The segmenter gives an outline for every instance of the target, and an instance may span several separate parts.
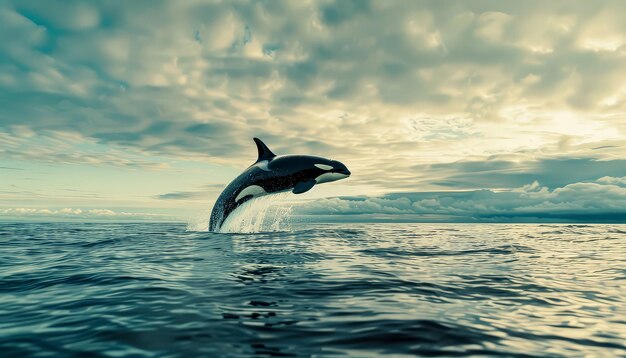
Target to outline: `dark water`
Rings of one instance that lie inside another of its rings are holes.
[[[0,224],[0,353],[1,357],[99,355],[116,356],[211,356],[215,357],[282,356],[459,356],[463,355],[544,356],[626,356],[626,225],[518,225],[374,224],[322,225],[294,232],[259,234],[222,234],[186,232],[183,224]]]

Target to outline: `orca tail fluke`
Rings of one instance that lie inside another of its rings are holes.
[[[256,137],[252,139],[256,142],[258,153],[258,157],[257,162],[264,160],[270,160],[276,156],[260,139]]]

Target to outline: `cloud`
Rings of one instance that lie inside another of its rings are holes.
[[[169,200],[192,199],[203,198],[206,196],[202,194],[204,193],[196,192],[174,192],[170,193],[167,193],[158,195],[154,198],[161,199]]]
[[[209,184],[203,186],[203,190],[196,191],[174,192],[166,193],[157,195],[153,198],[159,199],[166,200],[205,200],[212,195],[219,194],[224,187],[224,185],[220,184]]]
[[[552,189],[542,185],[536,181],[511,190],[496,191],[488,189],[465,191],[429,192],[412,192],[388,194],[377,197],[360,196],[350,197],[339,197],[292,203],[293,214],[304,218],[308,221],[342,221],[431,222],[609,222],[626,223],[626,209],[623,204],[626,200],[626,177],[611,177],[605,176],[594,181],[574,183]],[[0,209],[0,218],[9,219],[72,219],[176,221],[183,219],[175,215],[105,209],[101,208],[63,208],[59,209],[18,207]],[[160,195],[158,199],[171,200],[193,200],[199,197],[201,192],[179,192]]]
[[[626,10],[626,3],[603,1],[567,3],[563,2],[475,1],[458,3],[423,1],[400,2],[327,0],[316,2],[273,1],[267,2],[230,1],[142,2],[5,0],[0,3],[0,156],[3,161],[105,167],[109,166],[169,171],[169,163],[196,161],[244,169],[257,156],[251,137],[262,137],[276,153],[311,153],[343,161],[351,169],[350,188],[374,195],[402,191],[512,189],[537,180],[551,190],[605,176],[623,177],[626,151],[626,26],[618,15]],[[192,191],[182,183],[155,197],[160,199],[201,200],[203,193]]]
[[[626,160],[611,160],[601,161],[590,158],[548,158],[537,160],[518,161],[495,158],[484,161],[458,161],[460,162],[415,166],[415,172],[427,173],[430,183],[443,187],[452,188],[508,188],[520,186],[536,180],[551,188],[558,187],[573,183],[593,180],[604,175],[609,176],[626,176]]]
[[[0,170],[23,170],[22,168],[12,167],[0,166]]]
[[[95,140],[71,133],[54,131],[42,131],[38,133],[32,132],[24,126],[17,126],[5,133],[0,132],[0,155],[5,158],[22,162],[40,162],[58,164],[77,164],[97,166],[106,166],[152,170],[162,170],[168,168],[168,164],[161,161],[151,160],[146,160],[144,155],[140,152],[132,149],[110,148],[98,144]],[[11,167],[1,167],[6,169]]]
[[[397,193],[376,197],[344,197],[319,200],[294,207],[298,214],[320,216],[326,220],[367,221],[375,220],[398,221],[438,221],[483,222],[538,221],[559,221],[626,222],[626,178],[603,177],[595,181],[574,183],[553,189],[543,186],[536,181],[516,189],[505,191],[480,190],[466,191]]]
[[[607,176],[597,179],[598,183],[614,185],[625,187],[626,187],[626,177],[614,177]]]
[[[17,208],[0,208],[0,219],[39,219],[44,220],[48,219],[53,220],[69,219],[106,220],[130,220],[153,221],[169,221],[178,219],[170,215],[139,212],[116,211],[108,209],[97,208],[93,209],[69,208],[54,209],[50,208],[25,208],[19,207]]]

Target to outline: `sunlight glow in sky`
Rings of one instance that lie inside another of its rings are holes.
[[[298,213],[339,221],[384,220],[519,221],[534,220],[626,221],[626,26],[624,1],[200,1],[6,1],[0,2],[0,219],[33,218],[183,220],[208,210],[223,187],[257,158],[252,136],[261,137],[276,154],[299,153],[324,156],[344,162],[354,174],[348,180],[322,185],[299,197]]]

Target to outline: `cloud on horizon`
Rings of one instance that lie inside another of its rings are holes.
[[[0,219],[28,219],[51,220],[73,220],[78,219],[82,220],[133,221],[171,221],[180,219],[167,214],[162,214],[135,212],[117,211],[102,208],[94,209],[66,208],[59,209],[41,208],[6,208],[0,210]]]
[[[626,223],[626,178],[602,177],[595,181],[575,183],[552,189],[541,185],[537,181],[513,190],[505,191],[480,190],[468,191],[409,193],[397,193],[376,197],[343,197],[324,199],[306,203],[293,207],[298,215],[317,216],[322,220],[339,221],[409,221],[484,222],[516,222],[537,221],[560,222],[613,222]]]
[[[510,222],[553,222],[626,223],[626,177],[612,177],[606,176],[590,182],[579,182],[552,189],[542,185],[537,181],[512,190],[496,191],[486,189],[465,191],[393,193],[375,197],[360,196],[327,198],[315,200],[278,202],[277,205],[289,205],[296,216],[309,222],[479,222],[489,223]],[[131,212],[101,208],[95,209],[67,208],[58,209],[40,208],[0,208],[0,219],[74,220],[167,221],[188,221],[193,218],[167,214],[159,214],[143,212]],[[198,199],[199,191],[161,194],[157,199],[172,200]]]

